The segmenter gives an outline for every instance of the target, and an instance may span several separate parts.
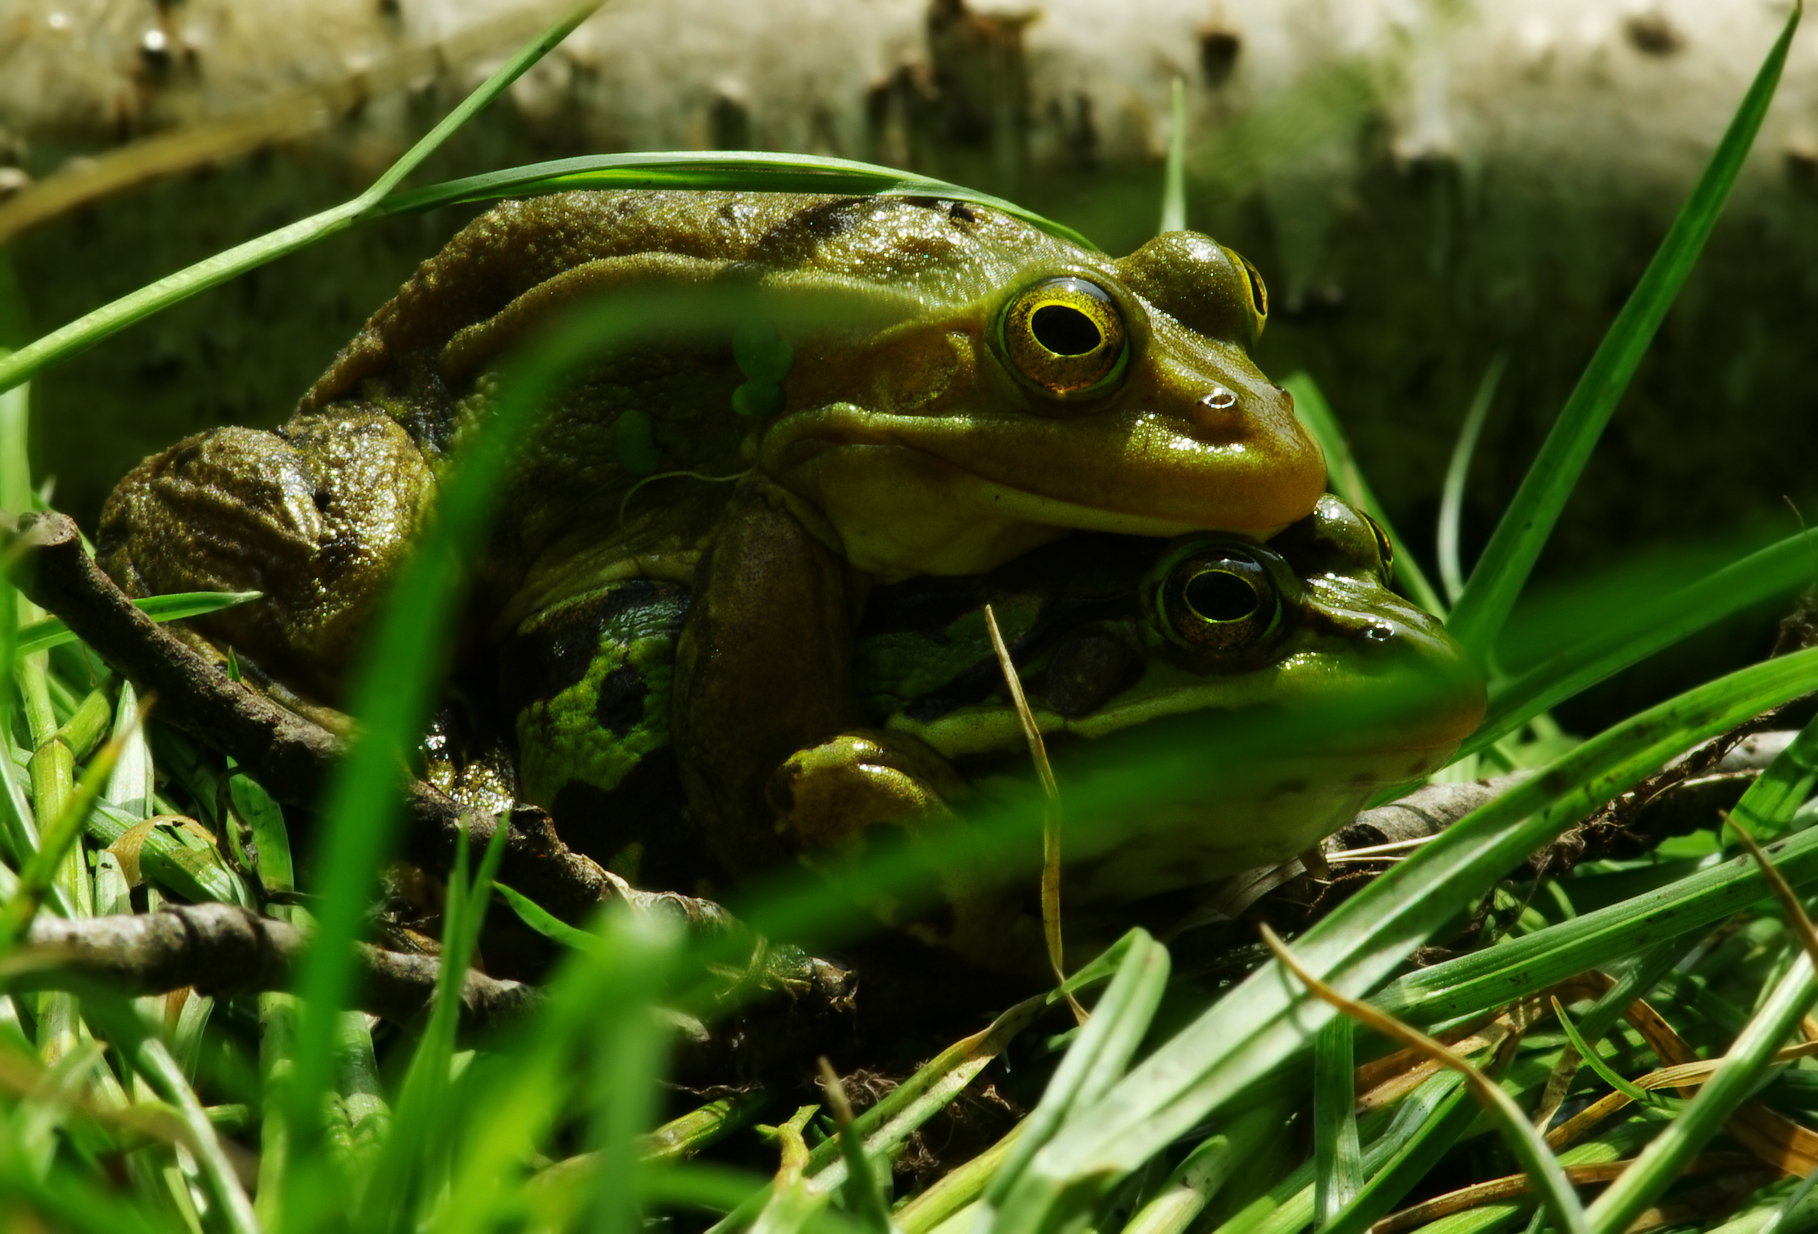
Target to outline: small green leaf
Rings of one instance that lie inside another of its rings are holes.
[[[597,936],[561,921],[523,894],[504,884],[495,882],[494,887],[524,924],[545,937],[564,946],[583,951],[597,948],[600,940]]]
[[[1615,1072],[1601,1057],[1595,1047],[1587,1042],[1573,1023],[1557,997],[1552,997],[1551,1002],[1559,1023],[1582,1061],[1600,1078],[1614,1090],[1641,1104],[1656,1104],[1654,1095],[1630,1082]]]
[[[239,605],[262,597],[262,591],[239,592],[188,592],[138,598],[133,603],[157,622],[169,622],[203,615]],[[48,618],[20,627],[14,646],[14,656],[19,657],[77,640],[76,636],[60,619]]]

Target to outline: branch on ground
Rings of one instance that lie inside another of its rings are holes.
[[[189,986],[202,994],[222,997],[290,989],[294,967],[309,943],[309,935],[295,926],[231,905],[212,903],[166,908],[154,913],[68,919],[40,915],[33,923],[25,943],[0,959],[0,975],[10,990],[68,990],[80,993],[100,986],[118,995],[161,994]],[[359,943],[355,1008],[411,1026],[427,1016],[440,970],[436,957],[398,953]],[[538,1005],[543,996],[536,987],[468,971],[462,988],[460,1022],[463,1033],[483,1032],[506,1024]]]

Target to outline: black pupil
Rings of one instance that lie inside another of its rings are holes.
[[[1253,583],[1227,569],[1213,568],[1201,571],[1189,580],[1184,590],[1184,598],[1189,606],[1202,617],[1210,621],[1227,622],[1242,620],[1254,614],[1260,603]]]
[[[1031,317],[1031,329],[1036,341],[1053,354],[1064,356],[1074,356],[1088,354],[1100,345],[1102,336],[1097,326],[1081,311],[1067,306],[1051,304],[1037,309]]]

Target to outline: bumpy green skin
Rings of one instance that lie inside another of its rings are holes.
[[[1345,821],[1377,788],[1425,774],[1439,766],[1482,714],[1482,681],[1437,621],[1388,590],[1389,568],[1371,524],[1329,496],[1312,516],[1264,545],[1243,536],[1198,532],[1173,541],[1087,534],[1032,553],[985,576],[908,581],[874,590],[853,658],[863,714],[859,729],[784,759],[768,788],[799,859],[827,868],[863,850],[876,827],[937,829],[984,797],[1027,791],[1029,756],[980,612],[991,604],[1064,787],[1096,774],[1100,746],[1141,747],[1144,730],[1218,712],[1313,716],[1399,688],[1425,691],[1426,705],[1389,732],[1377,727],[1309,753],[1286,751],[1200,785],[1189,800],[1153,806],[1168,821],[1069,867],[1069,904],[1110,903],[1136,898],[1293,856]],[[576,683],[519,704],[516,721],[527,797],[555,807],[562,827],[564,794],[614,817],[644,819],[643,833],[618,837],[614,854],[670,851],[687,828],[676,796],[667,816],[651,810],[651,781],[638,770],[666,746],[667,649],[689,602],[686,591],[637,582],[525,624],[526,637],[552,648],[577,630],[571,646],[595,645],[599,653]],[[1254,635],[1213,651],[1185,642],[1171,629],[1164,584],[1174,572],[1232,550],[1260,566],[1277,617]],[[947,872],[959,912],[904,923],[943,942],[1014,951],[1037,935],[958,871]],[[513,649],[506,671],[558,678]],[[574,621],[570,615],[609,610],[612,620]]]

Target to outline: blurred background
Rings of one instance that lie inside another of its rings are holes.
[[[634,150],[749,149],[833,155],[897,165],[1015,198],[1123,254],[1157,230],[1173,82],[1185,87],[1188,223],[1245,253],[1268,279],[1274,309],[1256,359],[1276,380],[1303,369],[1325,390],[1411,553],[1430,566],[1441,483],[1466,406],[1498,355],[1508,356],[1467,486],[1461,531],[1467,565],[1685,196],[1790,9],[1785,0],[621,0],[603,9],[434,158],[415,183],[571,155]],[[485,0],[0,0],[0,234],[24,319],[0,321],[9,342],[54,328],[161,275],[354,195],[562,5]],[[1818,38],[1805,29],[1727,213],[1610,427],[1542,566],[1540,585],[1620,575],[1626,589],[1670,585],[1818,516]],[[185,303],[46,374],[34,389],[34,474],[55,479],[54,502],[90,526],[110,485],[143,455],[220,422],[275,425],[367,316],[478,208],[402,219],[355,231]],[[1767,652],[1782,605],[1753,613],[1573,704],[1565,721],[1588,730],[1661,694]],[[1595,629],[1597,605],[1536,605],[1529,629]]]

